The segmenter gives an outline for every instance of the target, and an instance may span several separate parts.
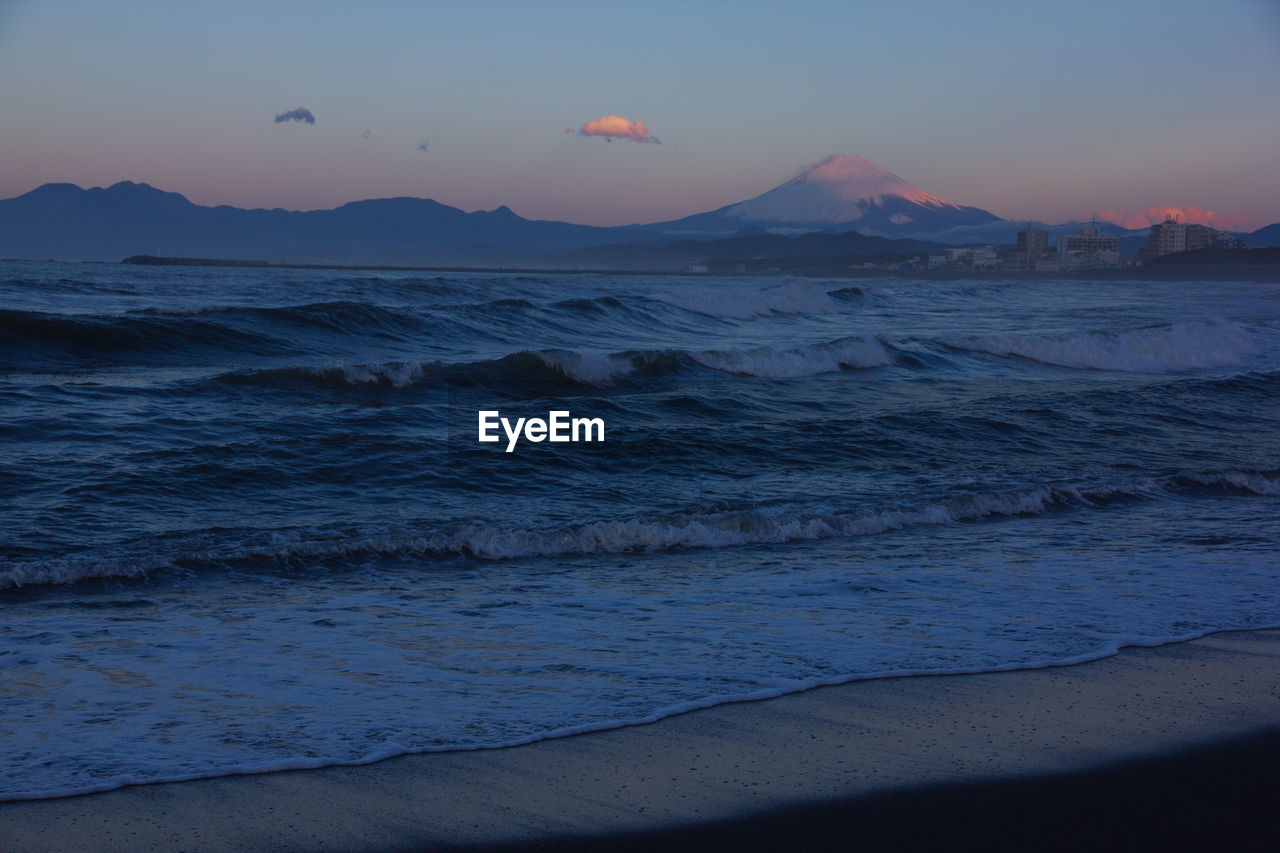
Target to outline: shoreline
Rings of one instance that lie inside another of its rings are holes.
[[[83,798],[136,787],[164,786],[204,782],[227,778],[262,776],[280,773],[312,772],[343,768],[367,767],[395,759],[444,754],[503,751],[526,747],[546,741],[555,741],[662,723],[667,720],[731,705],[761,703],[830,688],[839,688],[871,681],[979,676],[1086,665],[1117,656],[1133,649],[1153,649],[1184,644],[1223,634],[1280,631],[1280,624],[1268,624],[1258,628],[1211,630],[1159,641],[1129,643],[1110,650],[1075,658],[999,665],[988,668],[962,668],[951,670],[918,670],[884,671],[821,680],[809,679],[801,686],[773,687],[735,696],[706,698],[674,706],[666,706],[644,717],[585,724],[528,735],[502,743],[460,744],[436,747],[381,750],[363,758],[351,760],[313,758],[289,759],[258,765],[242,765],[190,775],[110,782],[82,789],[59,789],[6,794],[0,792],[0,805]]]
[[[1274,260],[1255,263],[1169,263],[1045,271],[998,269],[908,269],[866,268],[844,264],[829,266],[818,259],[799,259],[808,262],[786,266],[771,263],[797,259],[773,258],[744,265],[732,261],[731,266],[696,272],[688,268],[533,266],[528,265],[466,266],[439,264],[411,265],[310,263],[244,259],[132,256],[118,263],[151,267],[212,267],[244,269],[388,272],[422,272],[454,274],[551,275],[585,275],[708,278],[725,277],[770,278],[780,276],[864,280],[961,281],[1146,281],[1173,282],[1210,281],[1250,283],[1274,283],[1280,280],[1280,263]],[[1275,250],[1268,258],[1280,257],[1280,250]],[[96,264],[110,264],[110,261],[85,261]]]
[[[1280,810],[1248,799],[1250,789],[1280,808],[1274,784],[1248,784],[1280,756],[1280,630],[1223,632],[1180,643],[1123,649],[1113,656],[1074,665],[971,674],[901,676],[844,683],[763,700],[721,704],[644,724],[549,739],[509,748],[411,754],[369,764],[142,785],[58,799],[0,802],[0,848],[19,850],[277,849],[356,850],[486,847],[693,846],[807,838],[809,847],[833,844],[854,826],[879,826],[885,844],[947,842],[949,829],[990,811],[1009,832],[1034,830],[1042,809],[1073,811],[1108,790],[1107,803],[1145,795],[1147,812],[1193,788],[1196,795],[1176,807],[1186,837],[1190,819],[1229,820],[1238,838],[1280,831]],[[921,806],[948,820],[920,821]]]
[[[176,258],[156,257],[146,262],[47,258],[0,258],[0,262],[25,263],[69,263],[101,266],[123,264],[148,267],[198,267],[244,269],[329,271],[334,272],[418,272],[444,274],[653,277],[702,279],[719,278],[768,278],[789,277],[848,280],[939,282],[950,281],[1097,282],[1206,282],[1268,284],[1280,283],[1280,265],[1164,265],[1033,272],[1010,270],[958,269],[895,270],[816,266],[717,269],[713,271],[695,272],[688,269],[624,267],[562,267],[521,264],[492,266],[436,265],[351,264],[274,262],[258,259]]]

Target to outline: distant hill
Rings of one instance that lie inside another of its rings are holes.
[[[428,199],[392,198],[353,202],[334,209],[308,212],[197,206],[179,194],[128,181],[105,188],[83,189],[72,184],[46,184],[26,194],[0,202],[0,257],[114,261],[136,254],[222,258],[254,258],[323,263],[432,263],[529,262],[568,250],[635,237],[652,237],[646,232],[523,219],[504,206],[491,211],[469,213]]]
[[[1263,248],[1280,247],[1280,222],[1264,227],[1243,236],[1248,246],[1255,248]]]

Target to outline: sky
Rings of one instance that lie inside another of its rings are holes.
[[[310,210],[366,198],[418,195],[470,211],[507,205],[523,217],[602,225],[663,221],[718,208],[763,193],[831,154],[862,155],[935,195],[1009,219],[1060,222],[1101,214],[1114,221],[1143,223],[1173,206],[1240,231],[1280,221],[1280,0],[995,2],[569,2],[188,2],[0,0],[0,199],[56,180],[97,187],[131,179],[183,194],[197,204]]]

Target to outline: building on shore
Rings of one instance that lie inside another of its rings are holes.
[[[1243,238],[1234,236],[1226,233],[1219,233],[1209,241],[1207,248],[1216,249],[1242,250],[1247,248],[1247,243]]]
[[[1057,239],[1057,260],[1061,269],[1075,269],[1119,266],[1119,237],[1102,235],[1096,226],[1084,228],[1076,235],[1063,235]]]
[[[983,247],[949,247],[945,250],[945,254],[929,254],[928,259],[928,269],[993,269],[1000,264],[1000,256],[995,246],[988,245]]]
[[[1049,250],[1048,237],[1048,231],[1043,229],[1026,229],[1017,232],[1017,242],[1016,247],[1012,254],[1006,254],[1006,263],[1008,268],[1014,271],[1030,271],[1036,269],[1037,263],[1045,260]]]
[[[1174,217],[1167,217],[1163,223],[1151,226],[1146,246],[1142,250],[1142,256],[1144,260],[1174,253],[1206,248],[1216,238],[1220,236],[1217,232],[1203,225],[1179,222]]]

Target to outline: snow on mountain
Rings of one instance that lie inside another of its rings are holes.
[[[856,230],[866,235],[931,240],[938,234],[960,227],[980,226],[1001,221],[987,210],[957,204],[937,197],[864,158],[855,156],[832,156],[801,175],[759,196],[704,213],[642,227],[680,238],[713,239],[755,231],[785,233]]]
[[[861,220],[869,207],[883,207],[891,197],[919,206],[939,210],[961,211],[960,206],[931,194],[864,158],[856,156],[832,156],[794,179],[757,197],[728,207],[723,212],[727,217],[758,222],[821,222],[835,225]],[[903,225],[910,221],[909,214],[898,212],[894,224]]]

